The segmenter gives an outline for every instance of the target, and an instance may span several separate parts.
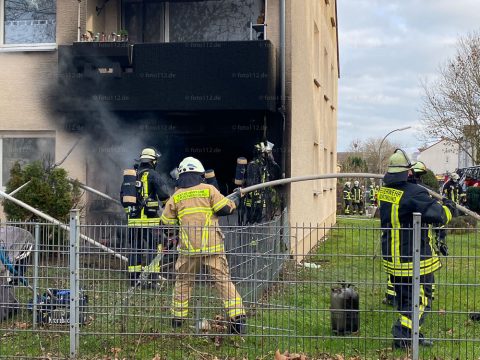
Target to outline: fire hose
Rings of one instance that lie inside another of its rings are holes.
[[[288,184],[295,182],[299,182],[315,180],[338,178],[370,178],[383,179],[384,175],[380,174],[366,173],[332,173],[330,174],[310,175],[287,178],[271,181],[254,185],[239,189],[242,195],[246,194],[250,192],[266,188],[271,187]],[[475,218],[475,219],[480,220],[480,215],[460,205],[455,203],[456,208],[460,211]],[[430,189],[422,185],[417,184],[426,190],[427,190],[430,195],[435,198],[441,201],[444,198],[441,195]]]

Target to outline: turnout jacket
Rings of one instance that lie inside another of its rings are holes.
[[[179,188],[166,203],[161,219],[162,223],[169,225],[180,225],[180,241],[179,252],[183,254],[192,255],[203,253],[224,253],[224,236],[219,227],[218,220],[218,216],[229,215],[236,207],[234,202],[221,194],[214,186],[205,183],[201,183],[190,187]]]
[[[343,189],[343,199],[346,200],[351,200],[351,191],[349,187],[345,185]]]
[[[418,212],[422,214],[420,275],[424,275],[432,273],[441,267],[440,261],[433,247],[433,234],[430,225],[442,226],[448,223],[452,216],[448,207],[444,206],[434,199],[430,197],[427,191],[418,185],[407,182],[398,179],[404,173],[396,174],[386,174],[384,178],[385,186],[378,191],[378,200],[380,204],[380,212],[382,232],[381,236],[383,264],[387,273],[399,277],[413,277],[413,234],[412,227],[413,213]]]
[[[360,187],[354,186],[351,191],[351,193],[352,199],[354,203],[360,203],[363,199],[363,192],[361,188]]]

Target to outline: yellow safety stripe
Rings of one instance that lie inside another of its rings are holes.
[[[412,320],[407,317],[403,315],[401,315],[400,320],[401,325],[409,329],[413,329],[413,327]]]
[[[422,285],[420,285],[420,295],[419,314],[419,319],[421,319],[423,317],[425,309],[428,303],[428,299],[425,295],[424,286]]]
[[[177,310],[172,308],[171,313],[172,311],[172,315],[176,318],[184,318],[188,316],[188,309],[186,310]]]
[[[147,202],[146,206],[149,207],[157,207],[159,206],[159,202],[157,201],[151,201]]]
[[[148,177],[149,173],[150,172],[146,171],[142,174],[141,181],[143,186],[142,187],[142,195],[144,199],[148,198],[149,191],[148,182]]]
[[[160,225],[161,218],[136,218],[132,219],[128,219],[128,226],[132,226],[149,227],[156,226]]]
[[[168,218],[162,214],[161,218],[160,219],[162,223],[169,225],[176,225],[178,224],[178,220],[175,218]]]
[[[178,212],[178,218],[180,219],[186,215],[189,215],[199,213],[211,214],[213,213],[212,208],[208,207],[189,207],[191,208],[186,208]]]
[[[391,269],[406,270],[412,270],[413,268],[413,262],[394,263],[387,260],[383,260],[383,265],[387,268]],[[439,262],[439,258],[437,257],[433,257],[428,259],[420,261],[420,267],[423,268],[434,265],[435,263]]]
[[[215,253],[223,253],[225,252],[224,245],[222,244],[218,244],[213,246],[208,246],[204,248],[191,248],[189,249],[179,248],[179,253],[186,255],[196,254],[201,253],[210,253],[208,254]]]
[[[233,308],[235,309],[228,310],[227,313],[230,318],[233,318],[240,315],[245,315],[245,310],[242,308],[236,309],[238,308]]]
[[[212,206],[214,212],[216,212],[225,206],[226,206],[229,200],[229,199],[225,197],[226,198],[224,198]]]
[[[447,217],[447,222],[445,223],[449,223],[451,221],[452,217],[452,215],[450,209],[446,206],[442,206],[444,210]]]
[[[387,273],[392,275],[401,277],[402,276],[409,277],[413,276],[413,269],[398,269],[390,262],[384,260],[384,266]],[[426,265],[422,260],[420,264],[421,268],[420,271],[420,275],[424,275],[429,274],[441,268],[441,264],[439,259],[435,259],[430,265]],[[411,263],[402,263],[402,265],[409,264],[413,264]]]
[[[201,189],[196,190],[193,190],[187,191],[177,194],[173,196],[174,202],[174,203],[178,203],[185,200],[197,198],[206,198],[210,197],[210,190],[208,189]]]
[[[394,290],[387,288],[386,294],[394,296],[396,296],[396,294],[395,290]]]
[[[242,298],[238,297],[235,298],[227,300],[224,301],[224,307],[227,308],[235,307],[239,305],[242,306]]]
[[[127,269],[128,272],[138,272],[142,271],[142,265],[130,265],[132,266],[128,266]]]
[[[399,210],[399,206],[395,204],[392,204],[391,213],[391,222],[392,226],[391,233],[391,245],[392,259],[395,264],[400,263],[400,229]]]
[[[180,307],[185,308],[183,307],[188,307],[189,300],[188,299],[183,301],[176,300],[174,297],[172,301],[174,307]]]

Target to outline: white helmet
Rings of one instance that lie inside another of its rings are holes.
[[[453,173],[451,176],[451,179],[456,182],[457,181],[461,178],[460,177],[457,173]]]
[[[347,181],[346,183],[345,181],[345,185],[350,188],[351,186],[351,182]]]
[[[178,167],[178,174],[180,175],[187,172],[205,173],[205,170],[202,164],[198,159],[191,157],[187,157],[182,160]]]
[[[359,186],[359,181],[354,181],[354,186],[357,187]]]

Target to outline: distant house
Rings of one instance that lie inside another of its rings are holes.
[[[419,153],[417,159],[424,162],[428,168],[432,170],[437,175],[438,175],[454,172],[459,166],[459,149],[458,144],[454,144],[445,140],[441,140],[425,148],[419,149]]]

